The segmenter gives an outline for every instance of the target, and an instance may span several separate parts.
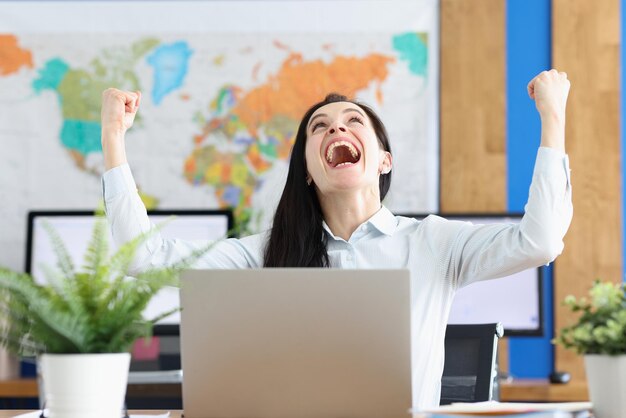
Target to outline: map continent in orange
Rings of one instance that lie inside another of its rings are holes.
[[[6,76],[18,72],[23,67],[33,68],[32,52],[19,47],[17,38],[13,35],[7,34],[0,34],[0,76]]]
[[[232,111],[254,135],[259,126],[267,122],[276,114],[286,115],[296,120],[300,119],[307,107],[323,99],[325,95],[331,92],[336,92],[352,98],[356,92],[367,87],[373,82],[381,83],[387,79],[388,75],[387,66],[395,61],[395,58],[379,54],[373,54],[360,58],[355,57],[339,56],[329,63],[319,60],[305,62],[299,53],[291,53],[289,57],[285,60],[277,74],[271,77],[265,84],[250,91]]]

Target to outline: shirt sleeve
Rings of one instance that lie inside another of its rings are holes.
[[[118,247],[140,235],[149,232],[154,226],[150,221],[145,207],[139,195],[129,165],[125,164],[106,171],[102,178],[102,184],[106,216],[110,226],[114,242]],[[148,235],[148,237],[137,249],[129,273],[134,274],[152,267],[163,267],[174,263],[189,255],[193,252],[209,245],[211,241],[188,241],[176,239],[170,240],[163,239],[157,230]],[[201,258],[192,266],[195,268],[243,268],[258,267],[260,262],[260,249],[262,245],[262,236],[252,236],[241,240],[235,239],[226,239],[218,242]]]
[[[432,215],[424,221],[432,252],[438,259],[442,274],[458,288],[476,281],[503,277],[553,261],[562,251],[564,247],[563,239],[571,222],[573,211],[569,163],[567,155],[560,151],[550,148],[540,147],[538,152],[524,215],[519,224],[505,224],[475,225],[468,222],[450,221]]]

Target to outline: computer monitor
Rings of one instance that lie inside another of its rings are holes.
[[[31,274],[37,283],[46,283],[41,265],[56,266],[56,257],[47,233],[43,227],[43,220],[47,221],[57,232],[63,241],[76,266],[82,265],[84,254],[91,237],[94,224],[96,218],[93,211],[31,211],[28,215],[28,223],[26,257],[26,272]],[[158,224],[174,216],[161,230],[161,235],[165,238],[174,238],[186,240],[218,240],[228,235],[233,228],[233,216],[231,210],[160,210],[147,212],[152,224]],[[144,312],[145,318],[151,318],[179,306],[179,295],[178,288],[169,287],[160,291],[151,301]],[[175,313],[158,322],[154,329],[154,335],[177,335],[180,321],[180,313]],[[109,240],[113,248],[113,241],[110,235]]]
[[[543,317],[542,266],[522,271],[516,274],[499,279],[476,282],[459,290],[456,294],[450,313],[449,324],[470,324],[499,322],[503,324],[505,336],[543,336]],[[506,213],[502,214],[468,215],[452,214],[437,214],[447,219],[471,222],[475,224],[519,223],[523,215],[519,213]],[[423,214],[400,215],[422,220],[429,215]]]

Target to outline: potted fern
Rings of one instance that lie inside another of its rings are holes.
[[[46,285],[36,283],[30,275],[0,268],[0,343],[16,354],[24,356],[37,356],[43,384],[44,398],[51,417],[77,418],[81,417],[119,418],[125,396],[130,358],[129,349],[137,339],[149,336],[155,323],[176,310],[165,312],[155,318],[144,319],[142,313],[152,297],[164,287],[177,284],[178,274],[206,251],[208,247],[167,268],[151,269],[129,278],[128,271],[136,250],[149,234],[140,236],[122,246],[110,257],[106,220],[100,217],[95,224],[82,267],[76,269],[66,248],[58,235],[50,226],[46,226],[57,257],[57,267],[42,266],[47,278]]]
[[[585,366],[590,394],[595,416],[599,418],[626,418],[626,398],[622,395],[626,384],[626,288],[624,284],[596,281],[590,289],[588,297],[577,298],[571,295],[566,298],[564,302],[572,311],[580,315],[576,323],[561,330],[555,342],[584,356]]]

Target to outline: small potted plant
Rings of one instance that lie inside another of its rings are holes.
[[[24,356],[37,356],[43,384],[44,398],[50,417],[78,418],[83,417],[119,418],[124,402],[130,359],[129,349],[137,339],[150,336],[154,323],[176,311],[165,312],[155,318],[146,319],[141,315],[152,297],[165,286],[177,285],[179,272],[188,266],[209,248],[202,249],[170,267],[150,269],[131,278],[128,271],[137,248],[150,234],[142,235],[120,247],[113,255],[109,255],[107,220],[100,218],[96,221],[81,269],[76,269],[61,239],[51,227],[46,228],[57,256],[57,267],[42,266],[47,277],[47,284],[38,284],[30,275],[0,268],[0,343],[16,354]]]
[[[596,281],[589,292],[589,296],[578,299],[573,296],[567,296],[564,302],[573,312],[580,314],[577,322],[573,325],[562,329],[555,342],[584,356],[585,366],[590,394],[595,416],[599,418],[626,418],[626,399],[623,392],[626,387],[626,307],[625,284]]]

